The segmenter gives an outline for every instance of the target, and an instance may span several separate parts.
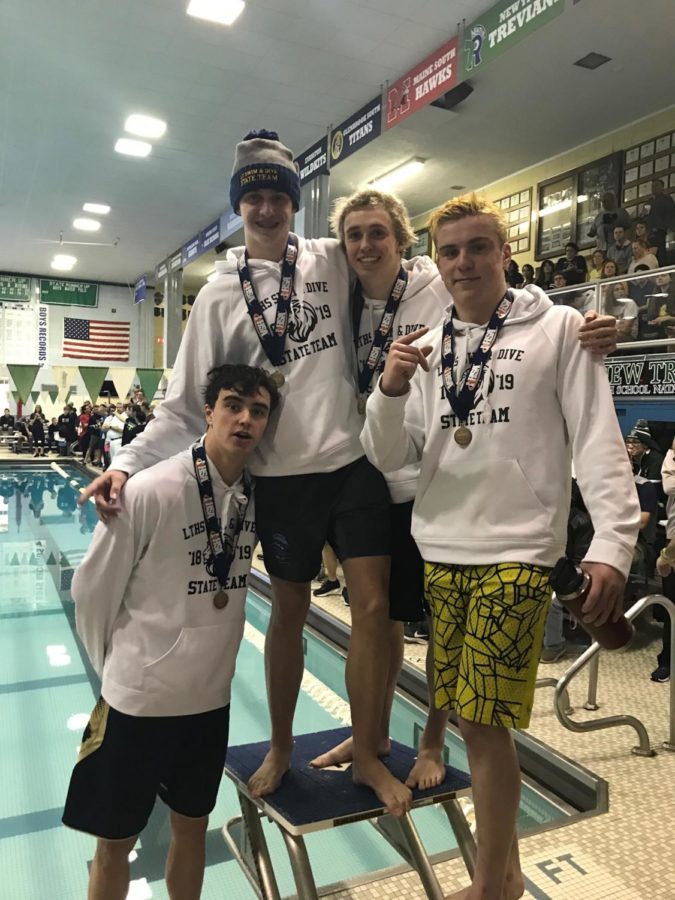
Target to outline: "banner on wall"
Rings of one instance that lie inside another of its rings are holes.
[[[163,260],[155,269],[155,279],[157,283],[167,277],[168,270],[168,260]]]
[[[199,254],[201,255],[217,245],[220,241],[220,218],[199,233]]]
[[[145,276],[141,276],[135,283],[134,288],[134,305],[138,304],[144,300],[146,296],[147,285]]]
[[[0,345],[2,349],[3,361],[7,363],[25,361],[27,354],[27,348],[34,348],[33,353],[37,351],[35,344],[37,322],[36,315],[36,308],[31,305],[16,304],[18,305],[0,307],[0,320],[2,341]]]
[[[24,302],[30,300],[30,295],[31,281],[30,277],[0,274],[0,302]]]
[[[328,139],[326,135],[324,137],[295,159],[299,174],[301,187],[323,174],[328,174]]]
[[[503,52],[510,49],[522,39],[563,12],[565,0],[502,0],[465,28],[462,66],[464,79],[468,77]]]
[[[39,279],[40,302],[58,305],[71,305],[93,307],[98,307],[98,285],[93,283],[73,282],[63,280]]]
[[[657,356],[635,356],[606,359],[605,363],[613,396],[624,398],[663,398],[671,401],[675,395],[675,354],[661,354]]]
[[[155,393],[160,381],[163,376],[164,370],[160,368],[136,368],[136,374],[141,388],[148,402],[152,402]]]
[[[38,361],[42,366],[47,362],[48,346],[48,306],[40,304],[38,308],[38,326],[37,330],[38,346]]]
[[[86,394],[93,404],[95,403],[99,395],[104,382],[106,380],[108,369],[107,367],[79,366],[78,369],[85,386]]]
[[[243,227],[243,220],[232,208],[222,214],[220,221],[220,234],[223,239],[229,236]]]
[[[381,98],[379,95],[372,100],[334,129],[331,133],[331,165],[336,165],[358,150],[365,146],[381,134],[381,122],[382,118],[381,103]]]
[[[454,37],[435,51],[387,89],[386,129],[390,129],[414,113],[456,86],[458,79],[457,66],[458,38]]]

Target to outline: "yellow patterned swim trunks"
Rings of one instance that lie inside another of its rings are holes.
[[[551,596],[548,568],[520,563],[500,563],[487,566],[446,565],[426,562],[425,567],[425,596],[432,613],[436,708],[454,709],[458,715],[469,721],[490,725],[525,728],[529,725],[546,618]]]

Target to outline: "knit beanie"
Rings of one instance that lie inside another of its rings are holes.
[[[261,130],[249,132],[237,145],[230,186],[230,200],[233,210],[238,213],[241,198],[247,193],[261,189],[270,189],[287,194],[291,200],[295,211],[299,210],[300,198],[300,180],[291,151],[281,143],[277,133],[272,131]]]
[[[640,442],[649,449],[658,449],[658,445],[651,435],[647,421],[644,419],[639,419],[627,435],[626,442]]]

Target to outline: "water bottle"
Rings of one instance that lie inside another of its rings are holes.
[[[550,582],[558,600],[572,613],[579,623],[604,650],[622,650],[627,648],[631,642],[635,632],[634,626],[623,615],[616,621],[607,620],[603,625],[589,624],[583,620],[582,608],[591,585],[591,576],[579,568],[568,557],[562,557],[556,564],[551,573]]]

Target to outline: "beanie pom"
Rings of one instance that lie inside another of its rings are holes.
[[[258,130],[252,130],[245,135],[243,139],[244,141],[256,139],[279,140],[279,136],[277,132],[263,129]]]

